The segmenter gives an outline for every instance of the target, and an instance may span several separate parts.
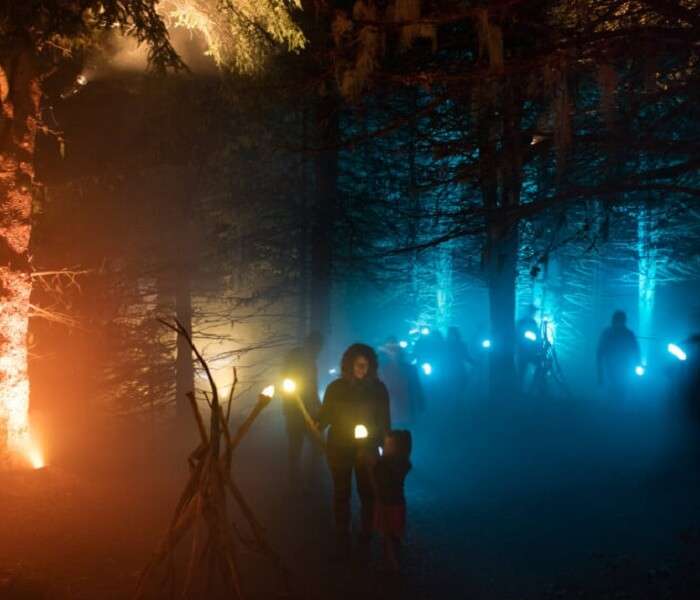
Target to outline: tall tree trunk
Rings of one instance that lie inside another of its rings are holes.
[[[29,441],[28,413],[29,405],[29,383],[27,373],[27,339],[31,286],[30,268],[28,252],[31,232],[32,190],[34,175],[34,156],[41,90],[34,55],[29,45],[19,51],[2,58],[0,64],[0,99],[2,111],[0,126],[0,418],[5,422],[6,440],[0,440],[0,447],[6,446],[12,451],[24,451]]]
[[[317,160],[317,181],[318,195],[311,228],[311,328],[326,337],[330,334],[332,274],[333,255],[332,250],[332,242],[337,200],[339,122],[339,106],[335,96],[330,94],[319,103],[317,120],[321,129],[321,141],[323,149]]]
[[[489,298],[491,338],[492,342],[490,366],[491,396],[499,399],[514,389],[515,385],[514,357],[515,329],[516,282],[517,234],[513,227],[508,227],[501,215],[502,210],[498,210],[496,215],[489,220],[488,226],[487,255],[486,264]]]
[[[187,394],[194,390],[194,367],[191,348],[183,336],[177,336],[176,366],[176,411],[178,419],[189,420],[191,410]],[[175,300],[177,320],[182,324],[190,336],[192,335],[192,316],[191,285],[189,270],[179,265],[175,283]]]
[[[298,255],[299,259],[298,270],[297,342],[302,344],[308,332],[309,290],[309,229],[308,220],[309,216],[308,199],[307,159],[303,153],[300,159],[300,190],[298,212]],[[301,112],[302,124],[301,139],[302,137],[302,147],[308,146],[308,126],[307,122],[308,116],[306,106]]]
[[[194,252],[192,226],[194,194],[197,186],[197,176],[189,165],[185,165],[167,170],[172,192],[172,200],[175,204],[179,223],[175,241],[176,252],[175,293],[175,303],[176,317],[191,337],[192,335],[193,318],[192,295],[192,275],[195,265],[192,256]],[[191,409],[187,394],[193,392],[195,387],[195,373],[191,347],[183,336],[177,335],[176,367],[176,411],[178,419],[184,423],[190,421]]]
[[[492,346],[490,366],[491,396],[496,399],[505,397],[514,390],[516,382],[514,363],[517,259],[519,250],[517,222],[509,213],[519,204],[521,183],[520,136],[520,113],[513,82],[505,85],[501,93],[504,100],[500,116],[495,109],[493,90],[488,90],[482,100],[482,113],[480,117],[480,171],[484,204],[488,210],[486,259],[485,264],[488,284]],[[497,156],[497,132],[502,136],[502,159]]]

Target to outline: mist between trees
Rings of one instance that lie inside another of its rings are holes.
[[[16,261],[10,271],[52,273],[36,277],[31,304],[54,319],[32,321],[33,404],[41,408],[59,377],[118,414],[164,415],[183,406],[184,392],[198,379],[187,350],[156,324],[155,315],[175,315],[192,329],[225,386],[232,365],[239,365],[242,389],[266,384],[283,349],[314,328],[331,337],[328,357],[353,336],[376,340],[418,321],[441,327],[457,322],[488,331],[495,343],[491,364],[495,382],[507,382],[512,371],[513,324],[520,308],[535,302],[554,324],[565,363],[590,354],[589,327],[606,321],[612,306],[627,308],[643,337],[654,337],[655,311],[678,309],[664,300],[664,290],[691,284],[697,278],[698,186],[698,5],[693,2],[517,2],[506,5],[397,0],[393,2],[302,3],[275,25],[261,11],[254,40],[237,47],[241,29],[221,27],[232,14],[214,14],[208,2],[170,3],[218,19],[208,31],[174,12],[157,14],[147,1],[123,23],[113,15],[60,35],[75,44],[69,54],[55,50],[53,32],[29,41],[20,54],[8,48],[6,66],[21,55],[36,66],[27,86],[42,83],[25,112],[39,124],[27,136],[40,135],[35,170],[11,180],[18,191],[27,177],[34,185],[31,268]],[[98,30],[142,19],[149,17],[140,35],[160,72],[145,72],[109,63],[121,46]],[[214,49],[219,68],[184,70],[179,57]],[[85,69],[99,74],[77,93],[66,93]],[[171,33],[190,29],[174,48],[164,42],[168,25]],[[20,39],[30,15],[17,13],[14,34]],[[688,329],[679,315],[670,327]]]

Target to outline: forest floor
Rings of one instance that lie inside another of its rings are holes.
[[[285,440],[279,410],[265,412],[240,450],[234,467],[239,483],[269,531],[270,539],[294,574],[301,597],[312,599],[403,599],[464,598],[489,600],[622,599],[687,599],[700,597],[700,474],[661,400],[644,400],[623,410],[598,402],[559,402],[545,405],[530,399],[495,410],[471,408],[459,417],[444,413],[415,431],[414,468],[407,479],[410,530],[402,551],[403,573],[399,578],[384,573],[378,542],[369,555],[356,551],[350,563],[336,564],[329,558],[333,548],[328,475],[320,465],[303,490],[290,491],[286,476]],[[132,596],[139,572],[160,540],[186,477],[184,451],[162,441],[148,454],[148,442],[133,452],[115,452],[110,459],[99,453],[79,467],[67,460],[39,471],[0,473],[0,600],[124,599]],[[279,590],[273,571],[258,557],[245,557],[244,576],[249,598],[274,598]],[[115,431],[113,440],[102,434],[104,447],[124,447],[125,435]]]

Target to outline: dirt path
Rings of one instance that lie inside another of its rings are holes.
[[[308,490],[288,490],[285,445],[278,413],[265,414],[241,449],[234,468],[239,483],[267,527],[270,539],[295,574],[301,597],[312,599],[377,599],[428,600],[434,598],[506,599],[605,598],[700,598],[698,576],[700,481],[695,470],[677,466],[667,441],[673,438],[660,414],[648,411],[625,417],[584,407],[560,407],[545,414],[540,409],[505,415],[469,414],[455,420],[459,427],[440,426],[416,431],[415,467],[408,480],[410,531],[403,550],[404,577],[397,579],[384,574],[377,546],[369,555],[357,551],[351,563],[338,565],[329,560],[332,549],[329,477],[320,469]],[[161,444],[161,455],[133,456],[123,463],[77,471],[54,465],[43,471],[0,474],[0,599],[129,599],[138,573],[160,539],[186,475],[176,451]],[[247,587],[251,600],[275,597],[278,588],[273,572],[257,557],[244,558]]]

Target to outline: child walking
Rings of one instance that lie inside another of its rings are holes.
[[[375,488],[375,510],[374,521],[375,529],[383,536],[385,559],[389,567],[394,571],[399,571],[399,566],[397,555],[397,548],[405,533],[406,519],[406,502],[404,492],[404,480],[411,467],[410,458],[412,440],[410,432],[405,430],[393,430],[386,434],[383,449],[383,454],[379,457],[373,470],[373,481]]]

